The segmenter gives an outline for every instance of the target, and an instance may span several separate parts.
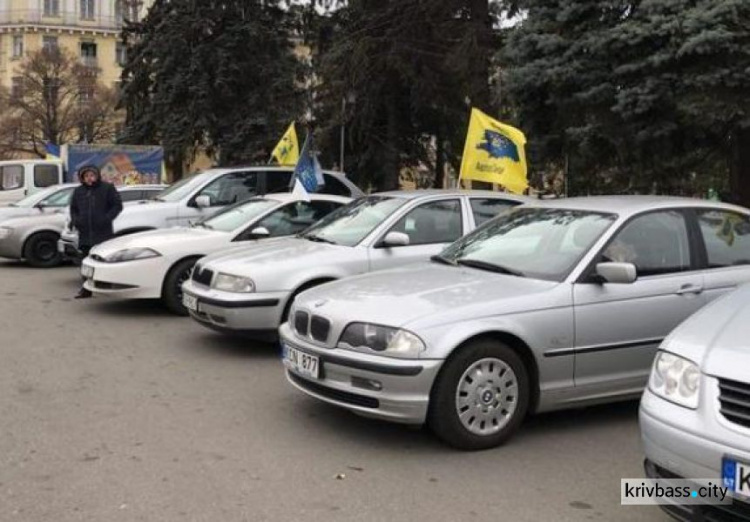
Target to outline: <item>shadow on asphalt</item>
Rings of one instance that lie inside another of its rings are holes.
[[[187,318],[176,316],[167,310],[159,299],[124,299],[112,298],[104,296],[96,296],[90,299],[84,301],[88,304],[95,305],[99,313],[111,315],[127,315],[131,317],[145,317],[172,318],[176,320],[190,320]]]
[[[191,338],[191,343],[183,345],[185,349],[224,356],[243,358],[279,359],[280,355],[280,348],[278,343],[262,342],[251,339],[226,335],[218,332],[213,332],[197,324],[188,324],[198,331]],[[193,323],[189,318],[184,318],[189,323]]]

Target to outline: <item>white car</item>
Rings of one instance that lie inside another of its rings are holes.
[[[272,193],[290,192],[290,182],[294,169],[289,167],[253,166],[214,169],[183,179],[171,186],[156,198],[144,204],[126,207],[113,223],[115,235],[122,236],[143,231],[188,225],[192,222],[208,217],[222,208],[257,195]],[[325,183],[317,193],[355,198],[363,195],[362,191],[342,174],[328,171],[323,171]],[[74,258],[78,255],[78,235],[68,227],[61,235],[60,249],[69,257]]]
[[[339,196],[311,194],[308,201],[290,193],[278,193],[250,199],[224,209],[190,227],[181,227],[138,233],[113,239],[95,247],[83,262],[81,271],[86,280],[84,286],[94,293],[129,298],[161,298],[168,309],[177,314],[186,315],[181,288],[182,283],[187,280],[196,261],[205,255],[257,239],[274,238],[298,233],[352,200]]]
[[[67,208],[70,196],[79,183],[69,183],[65,184],[60,184],[48,187],[7,206],[0,206],[0,222],[14,218],[34,216],[58,213]]]
[[[279,323],[285,321],[295,295],[314,286],[353,275],[390,268],[428,259],[446,246],[488,219],[529,199],[498,192],[443,190],[389,191],[371,195],[356,201],[325,218],[297,237],[228,250],[208,257],[197,264],[191,279],[183,285],[184,296],[192,318],[208,328],[231,334],[240,334],[261,339],[275,339]]]

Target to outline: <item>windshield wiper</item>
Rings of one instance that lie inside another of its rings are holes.
[[[505,274],[521,277],[526,277],[523,272],[497,264],[478,260],[466,259],[460,259],[455,262],[459,265]]]
[[[456,262],[440,255],[434,255],[430,257],[430,260],[434,262],[452,266],[457,266]]]
[[[329,239],[325,238],[324,237],[312,234],[311,234],[300,236],[310,241],[330,244],[335,245],[339,244]]]

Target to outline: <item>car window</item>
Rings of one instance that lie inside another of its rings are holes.
[[[34,186],[38,188],[45,188],[59,183],[59,168],[55,165],[36,165],[34,168]]]
[[[518,202],[497,198],[471,198],[470,203],[476,227],[495,217],[502,212],[518,205]]]
[[[286,171],[283,170],[279,171],[270,171],[266,172],[266,193],[280,193],[289,192],[290,188],[292,173],[291,171]]]
[[[296,234],[306,229],[342,205],[334,202],[314,201],[309,202],[299,201],[287,205],[273,212],[252,227],[265,227],[270,233],[270,237],[275,237]]]
[[[399,232],[407,234],[410,239],[409,245],[418,245],[442,243],[450,243],[462,236],[461,204],[459,199],[450,199],[425,203],[411,210],[392,227],[389,232]]]
[[[225,206],[240,202],[257,194],[258,172],[254,171],[252,172],[234,172],[226,174],[215,180],[197,194],[209,196],[211,202],[210,206]]]
[[[153,199],[154,198],[161,194],[164,190],[165,189],[159,188],[156,188],[152,189],[147,189],[143,191],[142,195],[142,199],[147,200]]]
[[[231,232],[256,219],[260,216],[279,205],[277,201],[258,197],[244,202],[227,207],[198,222],[195,226],[202,226],[209,229],[225,232]]]
[[[204,173],[202,174],[197,174],[190,177],[184,178],[171,185],[167,188],[158,194],[157,200],[167,202],[174,202],[179,201],[188,196],[202,184],[205,183],[206,178],[209,177],[209,173]]]
[[[54,192],[52,195],[47,197],[40,201],[40,205],[48,207],[64,207],[70,205],[70,199],[75,187],[71,187]]]
[[[708,210],[710,211],[699,211],[698,216],[700,227],[707,251],[709,268],[717,268],[750,264],[750,220],[748,216],[733,212]]]
[[[126,191],[120,191],[121,200],[124,202],[128,202],[137,201],[144,199],[144,192],[139,190],[128,190]]]
[[[677,211],[651,212],[636,218],[626,224],[615,236],[603,253],[603,261],[622,262],[632,263],[637,267],[638,275],[643,276],[671,273],[689,270],[691,266],[690,249],[686,222],[682,213]]]
[[[24,184],[24,167],[21,165],[7,165],[0,168],[0,190],[11,190],[23,188]]]
[[[346,185],[334,176],[325,173],[323,174],[325,182],[323,186],[317,192],[323,194],[336,195],[350,197],[352,196],[351,191]]]

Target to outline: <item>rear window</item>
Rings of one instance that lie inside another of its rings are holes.
[[[38,188],[45,188],[59,183],[59,168],[55,165],[36,165],[34,168],[34,186]]]
[[[495,217],[502,212],[509,209],[519,204],[516,202],[498,198],[471,198],[470,203],[476,226],[478,226]]]
[[[324,173],[325,184],[316,192],[323,194],[335,195],[347,197],[351,197],[352,195],[351,190],[343,183],[335,177]]]
[[[0,168],[0,190],[11,190],[23,188],[24,184],[24,167],[21,165],[7,165]]]

